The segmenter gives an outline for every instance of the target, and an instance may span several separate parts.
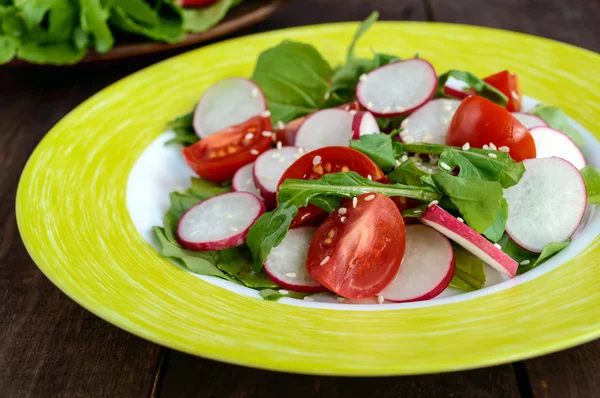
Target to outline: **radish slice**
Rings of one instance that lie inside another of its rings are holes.
[[[249,192],[261,198],[260,194],[260,190],[256,187],[253,176],[253,171],[254,163],[250,163],[240,168],[235,174],[232,181],[232,187],[233,191],[240,192]]]
[[[255,161],[253,171],[253,178],[256,185],[260,191],[261,195],[265,200],[270,208],[275,205],[276,193],[279,181],[286,169],[300,157],[305,153],[301,148],[288,146],[280,149],[275,148],[267,151],[260,155]]]
[[[563,242],[573,235],[582,220],[587,201],[586,188],[580,173],[572,164],[565,160],[557,157],[529,159],[523,161],[526,170],[519,183],[505,190],[504,196],[508,203],[509,213],[506,227],[506,231],[513,241],[525,249],[533,252],[540,253],[546,244],[553,242]]]
[[[327,290],[320,283],[312,278],[308,273],[305,265],[311,240],[316,231],[316,227],[303,226],[296,228],[290,230],[280,244],[273,248],[268,256],[264,265],[264,269],[267,275],[278,285],[287,289],[299,292],[317,292]]]
[[[297,132],[295,145],[304,148],[308,151],[329,146],[344,146],[348,147],[353,135],[352,131],[353,115],[349,112],[339,109],[326,109],[314,113],[308,116]]]
[[[446,82],[444,89],[444,94],[450,96],[454,97],[458,99],[463,99],[471,95],[477,95],[476,91],[468,86],[468,84],[451,76],[450,76]]]
[[[566,134],[548,127],[534,127],[529,131],[534,140],[536,149],[536,158],[559,157],[569,162],[579,170],[586,166],[586,162],[584,156],[578,147]]]
[[[455,268],[454,252],[448,239],[434,229],[423,225],[407,225],[406,230],[406,251],[398,272],[392,282],[378,295],[387,300],[395,302],[406,302],[432,299],[438,295],[447,288],[454,274]]]
[[[437,205],[432,205],[422,214],[421,221],[435,229],[467,250],[503,274],[514,278],[518,267],[518,263],[493,244],[467,225],[457,219]]]
[[[356,94],[360,105],[378,117],[394,117],[411,112],[424,104],[432,98],[437,88],[437,76],[434,68],[430,63],[422,59],[410,59],[405,61],[386,65],[376,69],[361,77],[356,89]]]
[[[447,132],[451,121],[461,101],[453,99],[434,99],[417,110],[401,123],[402,130],[400,134],[402,141],[407,143],[418,142],[441,144],[445,144]]]
[[[201,251],[226,249],[238,246],[244,243],[248,230],[259,216],[265,212],[265,204],[253,194],[245,192],[231,192],[212,197],[199,203],[188,210],[180,219],[177,230],[179,240],[186,249]]]
[[[511,114],[520,122],[529,129],[536,127],[549,127],[549,125],[541,118],[535,115],[527,113],[521,112],[512,112]]]
[[[209,87],[202,96],[194,112],[193,123],[194,129],[197,135],[201,138],[205,138],[212,134],[225,128],[239,124],[260,113],[266,111],[267,107],[265,97],[257,85],[248,79],[238,78],[229,78],[220,81]]]
[[[359,139],[363,135],[376,134],[380,134],[380,130],[377,121],[373,115],[369,112],[357,112],[354,116],[352,124],[352,139]]]

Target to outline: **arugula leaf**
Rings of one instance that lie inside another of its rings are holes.
[[[86,38],[88,32],[93,38],[94,46],[97,51],[102,53],[111,49],[114,44],[114,39],[107,22],[108,18],[110,14],[107,8],[103,7],[100,0],[79,0],[80,6],[80,13],[81,31],[78,32],[84,33]],[[77,48],[87,48],[87,39],[84,45],[83,43]]]
[[[252,79],[261,89],[267,98],[272,119],[275,124],[279,121],[284,123],[321,109],[325,102],[325,94],[328,89],[328,80],[332,73],[331,67],[318,51],[311,45],[287,40],[261,53],[256,64]]]
[[[177,228],[179,221],[185,212],[193,206],[201,201],[203,199],[184,193],[172,192],[169,194],[170,206],[164,217],[163,222],[166,238],[174,245],[180,247],[181,246],[177,238]]]
[[[231,191],[231,185],[219,185],[203,179],[192,177],[191,180],[191,185],[185,192],[189,195],[191,195],[201,199],[206,199],[210,197],[226,193]]]
[[[483,235],[491,241],[494,242],[498,242],[502,237],[505,231],[507,219],[508,219],[508,204],[506,200],[502,197],[501,203],[496,219],[493,224],[484,231]]]
[[[553,242],[546,245],[542,250],[542,251],[534,265],[532,265],[529,269],[536,267],[548,260],[556,254],[565,248],[571,243],[571,239],[566,240],[568,241],[562,242]],[[524,272],[528,269],[523,268],[523,270],[519,270],[520,272]]]
[[[279,287],[263,272],[256,272],[252,269],[250,251],[244,246],[223,250],[220,252],[216,262],[216,266],[228,275],[239,281],[246,286],[252,288],[274,288]]]
[[[198,33],[206,31],[214,26],[223,19],[229,10],[239,3],[239,1],[229,0],[220,0],[206,7],[186,9],[183,10],[184,21],[183,26],[186,31]]]
[[[573,126],[569,121],[567,115],[559,108],[540,104],[530,112],[538,116],[548,123],[552,128],[560,131],[568,135],[579,147],[583,147],[585,143],[580,133]]]
[[[16,56],[19,45],[19,40],[13,37],[0,35],[0,64],[6,63],[13,59]]]
[[[587,204],[591,205],[600,203],[600,170],[596,169],[591,166],[587,166],[579,170],[582,176],[586,187],[587,193]]]
[[[193,112],[184,115],[179,117],[167,123],[167,127],[173,130],[175,134],[175,137],[166,142],[165,145],[178,144],[185,146],[193,145],[193,144],[197,143],[200,139],[195,133],[193,126]]]
[[[32,63],[36,63],[40,64],[49,63],[57,65],[70,64],[76,63],[84,57],[86,50],[77,48],[71,43],[65,42],[44,44],[28,40],[22,41],[22,43],[18,51],[18,58]]]
[[[190,113],[183,115],[172,120],[167,123],[167,127],[172,129],[181,128],[192,128],[193,130],[193,118],[194,114],[195,113],[191,112]]]
[[[452,77],[465,83],[471,88],[475,90],[478,94],[478,95],[488,99],[495,103],[504,107],[508,104],[508,98],[502,92],[497,89],[476,76],[469,72],[457,70],[451,70],[438,77],[438,85],[436,97],[445,97],[444,91],[444,87],[448,79]]]
[[[172,0],[162,0],[159,7],[155,10],[158,20],[158,24],[150,25],[141,22],[137,19],[137,14],[129,14],[128,11],[144,8],[142,7],[143,0],[118,0],[111,9],[111,14],[109,20],[111,25],[128,32],[148,37],[154,40],[163,41],[170,43],[176,42],[182,39],[184,34],[182,9],[176,5]]]
[[[264,289],[260,291],[260,295],[266,300],[271,301],[277,301],[282,298],[289,298],[302,299],[311,293],[303,293],[290,291],[286,294],[281,294],[279,290],[269,289]]]
[[[477,290],[483,288],[486,280],[484,269],[484,261],[472,255],[468,251],[457,245],[453,245],[455,257],[455,273],[450,283],[450,287],[456,288],[467,292]]]
[[[369,30],[372,26],[379,18],[379,12],[373,11],[361,24],[355,33],[347,51],[347,63],[356,58],[354,52],[356,44],[361,36]]]
[[[429,174],[422,170],[415,164],[413,157],[404,162],[393,171],[387,175],[387,180],[394,182],[411,185],[421,185],[425,182],[421,179]]]
[[[525,250],[512,241],[508,236],[508,234],[504,234],[502,238],[498,242],[506,254],[519,263],[519,267],[516,274],[521,274],[530,270],[540,265],[569,245],[571,241],[570,239],[564,242],[553,242],[546,245],[540,254],[530,252]]]
[[[395,158],[392,145],[392,140],[387,134],[368,134],[360,137],[359,140],[350,140],[350,148],[357,150],[368,156],[374,162],[383,170],[391,169],[395,163]]]

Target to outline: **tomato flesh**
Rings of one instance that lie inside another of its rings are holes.
[[[404,256],[406,241],[406,231],[404,222],[394,202],[386,196],[372,193],[366,193],[358,197],[354,208],[352,199],[345,200],[338,210],[330,215],[317,230],[310,244],[306,265],[309,274],[330,290],[343,297],[354,299],[361,299],[372,297],[383,290],[395,277]]]
[[[285,171],[278,184],[281,185],[286,178],[309,180],[317,179],[326,174],[353,171],[366,178],[370,175],[373,180],[377,180],[384,177],[383,171],[368,157],[360,152],[350,148],[344,147],[335,146],[329,147],[319,148],[304,155],[298,159]],[[300,210],[292,222],[291,227],[310,224],[316,225],[323,221],[328,214],[319,207],[310,204]]]
[[[269,117],[256,116],[243,123],[225,129],[211,135],[190,146],[183,149],[183,156],[187,164],[200,176],[206,179],[218,182],[230,180],[239,168],[252,162],[263,152],[269,149],[271,142],[271,135],[265,136],[262,132],[271,130],[271,121]]]
[[[500,91],[508,97],[508,102],[506,108],[509,112],[517,112],[521,110],[522,97],[518,81],[518,78],[516,74],[512,74],[505,70],[485,78],[483,80]]]
[[[536,150],[534,141],[527,128],[516,119],[504,108],[480,96],[471,96],[461,102],[450,124],[446,140],[446,145],[461,146],[468,142],[471,147],[481,148],[492,143],[498,148],[505,146],[509,148],[509,154],[516,162],[536,157]]]

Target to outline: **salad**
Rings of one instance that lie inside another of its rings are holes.
[[[358,29],[348,49],[345,63],[332,68],[313,45],[286,41],[261,53],[251,79],[233,77],[217,82],[205,91],[193,112],[169,123],[174,135],[168,144],[183,145],[182,156],[197,176],[186,191],[170,193],[171,205],[161,226],[154,227],[161,254],[187,267],[192,272],[219,277],[260,291],[261,296],[272,301],[287,296],[309,301],[324,297],[341,302],[406,302],[433,299],[449,287],[466,291],[481,289],[486,283],[485,263],[506,280],[533,269],[566,247],[580,226],[586,207],[600,202],[600,172],[587,164],[580,148],[585,142],[560,109],[542,104],[524,113],[517,75],[502,71],[482,79],[467,71],[452,70],[439,75],[430,63],[418,55],[403,59],[394,55],[375,53],[372,58],[357,58],[353,52],[357,41],[379,17],[374,12]]]

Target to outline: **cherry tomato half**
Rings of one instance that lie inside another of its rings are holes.
[[[261,153],[270,148],[271,138],[263,136],[262,131],[271,131],[271,121],[269,117],[255,116],[247,121],[215,133],[193,145],[183,149],[183,156],[188,165],[200,176],[206,179],[219,182],[230,180],[239,168],[254,161]]]
[[[527,128],[516,119],[504,108],[482,97],[476,96],[471,96],[461,102],[450,124],[446,140],[446,144],[454,146],[461,146],[468,142],[471,147],[480,148],[491,143],[498,147],[506,146],[510,149],[509,153],[512,158],[517,161],[536,157],[536,150],[534,141]]]
[[[508,97],[508,102],[506,108],[509,112],[517,112],[521,110],[521,102],[522,98],[517,76],[516,74],[511,74],[506,70],[482,79],[500,91]]]
[[[358,151],[346,147],[334,146],[317,149],[306,154],[295,161],[284,173],[279,182],[280,186],[285,179],[291,178],[296,179],[311,180],[319,178],[326,174],[341,172],[353,171],[366,178],[370,175],[373,180],[377,180],[385,176],[379,168],[370,158]],[[310,204],[306,207],[300,208],[298,213],[292,222],[291,227],[306,224],[318,224],[326,218],[327,214],[325,211],[316,206]]]
[[[345,200],[338,211],[331,214],[317,230],[310,244],[306,265],[308,273],[316,280],[332,291],[346,298],[357,299],[372,297],[384,289],[396,275],[404,256],[406,241],[406,229],[402,218],[393,201],[384,195],[369,193],[358,196],[355,207],[352,199]],[[341,208],[346,210],[340,213]]]

